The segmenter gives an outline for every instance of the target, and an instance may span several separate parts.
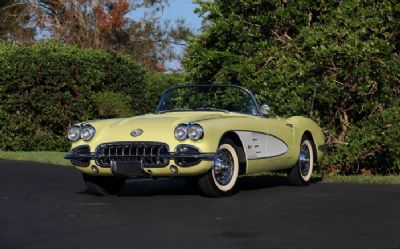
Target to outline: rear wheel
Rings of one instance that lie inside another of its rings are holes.
[[[200,177],[198,182],[200,190],[207,196],[213,197],[217,197],[226,196],[234,193],[236,181],[237,181],[239,170],[239,161],[238,154],[241,148],[237,147],[232,140],[228,139],[222,140],[215,157],[213,166],[212,166],[211,170],[201,177]]]
[[[308,136],[304,135],[303,136],[301,141],[299,158],[297,164],[293,167],[288,176],[290,184],[300,186],[308,185],[313,171],[314,159],[315,158],[314,151],[314,144],[312,140]]]
[[[93,194],[105,196],[103,195],[114,195],[118,193],[123,187],[125,183],[125,178],[123,178],[112,176],[94,176],[86,174],[83,173],[83,179],[88,188]]]

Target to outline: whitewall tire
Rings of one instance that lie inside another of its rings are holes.
[[[237,147],[232,140],[228,139],[223,139],[219,147],[212,167],[211,170],[201,177],[199,179],[199,188],[205,195],[213,197],[219,197],[229,195],[234,193],[236,184],[238,178],[239,170],[239,161],[238,152],[242,148]]]
[[[298,160],[296,164],[292,169],[289,174],[289,182],[293,185],[301,186],[308,185],[310,181],[314,166],[315,159],[314,144],[312,140],[308,136],[304,135],[301,140],[299,156]]]

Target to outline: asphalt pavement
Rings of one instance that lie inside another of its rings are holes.
[[[325,248],[400,249],[400,185],[352,184],[336,184],[317,182],[303,188],[288,186],[285,178],[275,177],[249,177],[241,178],[239,183],[240,191],[234,196],[219,199],[203,197],[184,179],[148,179],[130,180],[118,196],[101,197],[89,194],[81,178],[81,174],[74,168],[27,162],[0,160],[0,248],[81,249],[103,248],[112,249],[135,248],[141,249],[188,248],[244,248],[248,249],[259,248],[283,249],[292,248]]]

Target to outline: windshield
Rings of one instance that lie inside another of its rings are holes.
[[[199,85],[193,86],[187,85],[189,86],[180,86],[170,89],[165,92],[157,109],[156,113],[179,111],[213,111],[236,112],[251,115],[259,115],[259,110],[257,104],[253,95],[246,89],[236,86],[212,85]]]

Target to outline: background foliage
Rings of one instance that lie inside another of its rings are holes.
[[[88,0],[0,0],[0,40],[12,43],[30,44],[40,40],[46,39],[68,44],[72,44],[82,48],[97,48],[111,52],[123,52],[131,57],[144,68],[151,70],[162,71],[166,70],[165,62],[174,59],[179,59],[179,55],[173,47],[177,45],[185,45],[185,39],[192,33],[183,20],[161,20],[163,10],[168,4],[168,0],[102,0],[98,1]]]
[[[96,93],[92,97],[94,103],[98,112],[98,118],[115,118],[132,116],[133,110],[132,112],[131,107],[132,97],[125,94],[111,91],[104,91]]]
[[[128,57],[120,54],[111,54],[92,49],[81,50],[75,47],[50,43],[40,43],[30,47],[15,45],[0,44],[0,132],[0,150],[64,150],[69,147],[64,133],[70,124],[79,121],[95,118],[101,111],[96,105],[96,93],[104,91],[114,91],[122,96],[126,95],[131,98],[130,109],[140,110],[137,102],[143,91],[144,86],[143,77],[144,72]]]
[[[183,84],[185,80],[185,74],[181,73],[168,74],[151,71],[147,71],[145,75],[145,82],[146,89],[145,87],[143,96],[146,96],[140,100],[141,105],[142,109],[141,108],[141,113],[149,113],[154,112],[159,102],[161,96],[164,90],[171,86],[177,85],[179,84]]]
[[[68,150],[69,144],[65,132],[70,124],[92,119],[103,118],[126,117],[147,113],[154,111],[163,90],[169,86],[182,82],[184,76],[180,74],[167,74],[151,71],[144,71],[128,56],[117,53],[108,53],[100,50],[90,49],[80,49],[74,46],[63,45],[58,43],[38,43],[31,47],[0,43],[0,142],[0,150]]]
[[[347,1],[322,1],[229,0],[199,1],[198,13],[207,21],[207,25],[201,34],[190,42],[185,62],[189,79],[194,82],[230,82],[247,86],[255,92],[259,101],[268,103],[277,114],[284,115],[302,114],[309,115],[314,91],[316,91],[314,108],[311,115],[325,128],[331,147],[325,163],[329,171],[348,173],[360,172],[387,173],[399,173],[399,122],[398,107],[400,92],[400,65],[399,61],[400,37],[400,4],[396,1],[351,0]]]
[[[277,115],[309,115],[324,128],[330,149],[323,163],[326,172],[339,173],[387,174],[400,173],[400,114],[400,3],[394,1],[350,0],[346,1],[324,0],[311,1],[261,0],[197,0],[199,7],[197,11],[204,21],[202,33],[190,40],[184,62],[186,73],[176,74],[162,74],[165,61],[174,57],[171,45],[183,43],[191,33],[180,20],[173,26],[160,24],[158,15],[168,0],[145,0],[137,1],[115,0],[97,1],[77,0],[75,5],[59,0],[7,0],[0,3],[0,39],[11,44],[0,43],[0,146],[0,150],[66,150],[69,146],[64,134],[69,124],[88,119],[136,115],[153,111],[163,90],[169,86],[188,81],[198,83],[229,83],[243,85],[254,90],[260,103],[268,103]],[[127,14],[138,8],[145,8],[148,19],[138,20]],[[38,30],[59,43],[37,43]],[[75,44],[70,46],[60,44]]]

